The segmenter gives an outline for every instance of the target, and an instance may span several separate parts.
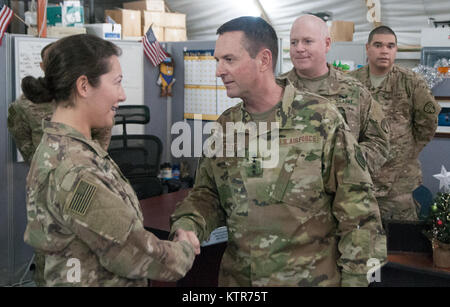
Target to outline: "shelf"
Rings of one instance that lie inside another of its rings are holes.
[[[450,101],[438,101],[440,100],[436,101],[439,103],[442,108],[450,108]]]
[[[438,126],[436,130],[437,133],[450,133],[450,126]]]
[[[397,52],[396,59],[397,60],[420,60],[421,58],[421,52],[408,52],[402,51],[404,52]]]

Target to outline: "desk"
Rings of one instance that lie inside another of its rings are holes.
[[[373,286],[450,286],[450,269],[445,269],[434,267],[432,257],[426,239],[421,238],[421,224],[401,223],[388,226],[388,263],[382,268],[381,275],[382,282],[373,284]],[[152,282],[152,286],[170,286],[213,287],[217,286],[219,268],[221,259],[226,247],[226,242],[201,248],[201,254],[197,256],[191,271],[182,279],[176,283],[168,283]],[[186,189],[175,192],[145,199],[140,201],[144,219],[144,226],[161,239],[167,239],[170,229],[170,216],[175,209],[177,203],[185,198],[191,189]],[[419,240],[424,240],[420,244]]]
[[[222,243],[203,247],[201,247],[201,253],[196,258],[192,268],[184,278],[175,283],[158,282],[152,281],[150,286],[157,286],[172,287],[176,286],[203,287],[216,287],[218,284],[218,273],[221,259],[226,247],[226,243]],[[174,211],[177,203],[183,200],[188,194],[191,189],[185,189],[170,193],[148,198],[140,201],[144,219],[144,227],[156,235],[159,239],[167,240],[170,230],[170,216]]]
[[[191,189],[184,189],[179,191],[148,198],[140,201],[144,219],[144,227],[158,230],[168,232],[170,232],[170,222],[169,217],[174,211],[177,203],[183,200],[188,194]]]

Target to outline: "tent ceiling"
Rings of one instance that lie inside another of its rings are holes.
[[[354,41],[365,42],[369,33],[373,26],[366,18],[367,8],[364,0],[264,0],[258,0],[267,17],[283,41],[288,42],[290,27],[295,18],[305,12],[311,12],[315,13],[326,11],[333,13],[332,20],[340,20],[351,21],[355,23]],[[216,40],[215,30],[223,23],[233,18],[245,15],[259,14],[254,0],[166,0],[167,5],[173,11],[187,14],[187,31],[189,40]],[[390,27],[397,33],[399,45],[420,45],[420,28],[430,27],[427,19],[431,17],[437,20],[450,20],[450,0],[410,0],[406,1],[390,0],[381,0],[381,23]]]

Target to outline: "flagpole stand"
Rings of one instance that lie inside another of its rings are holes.
[[[165,162],[171,162],[171,154],[170,150],[171,146],[170,147],[171,141],[171,137],[172,117],[172,97],[167,95],[166,100],[167,109],[166,118],[166,145],[165,158]],[[171,46],[169,45],[168,44],[167,48],[167,50],[165,46],[162,47],[169,53],[171,53]]]

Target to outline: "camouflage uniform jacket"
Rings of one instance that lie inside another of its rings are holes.
[[[38,104],[32,102],[22,95],[21,97],[10,105],[8,111],[8,119],[7,123],[9,131],[13,137],[17,147],[25,160],[29,164],[31,161],[34,153],[39,144],[43,134],[42,123],[42,119],[50,119],[56,106],[55,102],[40,103]],[[92,138],[100,143],[101,146],[106,150],[108,148],[111,136],[111,128],[104,128],[102,129],[92,129]]]
[[[390,193],[397,195],[410,192],[420,185],[422,178],[421,167],[418,157],[420,152],[433,137],[437,126],[437,117],[441,108],[432,95],[425,81],[418,75],[410,70],[394,65],[384,81],[376,88],[372,87],[368,65],[350,73],[354,77],[361,81],[370,91],[372,95],[381,105],[386,118],[389,122],[391,133],[390,137],[391,153],[391,158],[373,178],[377,196],[384,196]]]
[[[335,104],[347,123],[353,135],[358,142],[366,158],[370,173],[372,174],[382,166],[389,159],[389,127],[383,113],[380,104],[372,98],[368,90],[358,81],[344,73],[329,65],[329,74],[327,78],[323,80],[318,89],[315,93],[326,98]],[[301,91],[310,91],[298,76],[293,68],[291,71],[281,75],[277,78],[277,82],[281,85],[288,79],[295,87]]]
[[[186,199],[179,203],[171,219],[171,236],[178,228],[194,231],[201,241],[207,239],[211,231],[218,227],[226,225],[228,230],[228,244],[222,259],[219,278],[219,286],[318,286],[367,285],[366,272],[366,261],[373,256],[383,262],[386,255],[385,237],[381,225],[378,207],[371,188],[372,182],[360,149],[336,108],[322,97],[307,93],[296,93],[294,87],[286,86],[281,106],[274,115],[274,121],[279,123],[279,157],[277,165],[272,168],[262,168],[255,160],[241,157],[204,157],[200,159],[194,187]],[[223,112],[218,121],[223,127],[230,122],[250,123],[251,116],[241,103]],[[267,130],[260,130],[258,134],[265,139]]]
[[[176,280],[184,276],[191,267],[194,259],[193,247],[185,241],[179,243],[158,240],[152,233],[146,231],[143,226],[143,217],[138,200],[132,188],[117,166],[104,150],[95,142],[88,140],[80,133],[69,126],[44,120],[44,135],[33,159],[27,179],[27,216],[28,222],[24,237],[26,242],[40,252],[45,254],[45,278],[47,286],[147,286],[147,278],[159,280]],[[79,260],[80,275],[78,282],[73,264],[73,259]]]

